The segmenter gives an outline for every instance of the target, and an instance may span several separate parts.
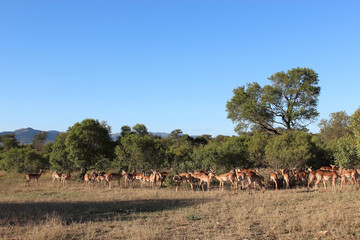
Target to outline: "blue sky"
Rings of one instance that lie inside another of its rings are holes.
[[[233,129],[235,125],[226,117],[225,104],[233,96],[232,89],[250,82],[258,82],[262,85],[269,84],[267,78],[276,72],[283,71],[296,67],[308,67],[314,69],[319,75],[321,90],[318,109],[321,118],[327,118],[330,113],[344,110],[350,115],[360,106],[360,1],[258,1],[254,0],[226,1],[161,1],[69,0],[33,1],[1,0],[0,5],[0,100],[1,104],[0,131],[12,130],[27,127],[43,130],[53,130],[66,131],[68,127],[87,118],[93,118],[108,122],[115,134],[124,125],[133,126],[137,123],[145,124],[150,132],[170,132],[177,128],[190,135],[235,135]],[[318,132],[317,121],[308,127],[314,132]]]

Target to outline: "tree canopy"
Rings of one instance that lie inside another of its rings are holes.
[[[272,134],[279,135],[278,127],[282,127],[288,130],[299,129],[303,129],[313,120],[318,116],[317,107],[320,88],[318,85],[318,74],[310,68],[294,68],[285,72],[282,71],[274,74],[268,78],[273,84],[262,87],[257,83],[249,83],[245,86],[241,86],[233,90],[234,95],[231,100],[226,103],[226,111],[229,113],[227,117],[237,124],[235,131],[240,133],[246,131],[250,125],[256,125],[262,129]]]

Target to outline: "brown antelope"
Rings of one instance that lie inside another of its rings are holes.
[[[274,182],[275,186],[275,189],[278,190],[277,177],[278,173],[276,172],[272,172],[270,175],[270,181]]]
[[[61,174],[61,182],[63,186],[65,186],[67,179],[68,181],[71,177],[70,173],[63,173],[65,174]]]
[[[298,170],[296,170],[295,173],[295,180],[298,181],[300,180],[302,184],[304,181],[306,185],[307,184],[308,172],[304,171],[306,170],[300,169]]]
[[[261,189],[263,194],[265,191],[265,187],[262,182],[262,181],[264,178],[256,173],[252,171],[248,171],[248,173],[246,173],[247,179],[248,179],[248,183],[247,187],[249,191],[249,194],[251,194],[251,184],[257,184]]]
[[[183,178],[179,175],[175,175],[173,178],[174,183],[175,181],[176,187],[176,192],[178,192],[178,189],[180,185],[183,180],[182,181]]]
[[[145,171],[144,170],[140,171],[143,173],[136,173],[136,172],[134,169],[132,172],[133,180],[137,180],[141,182],[142,182],[142,180],[145,175]]]
[[[142,186],[146,186],[146,183],[149,182],[150,182],[150,176],[144,176],[142,180]]]
[[[28,173],[26,176],[26,186],[30,186],[29,183],[32,179],[34,179],[36,183],[36,188],[38,185],[38,180],[44,171],[43,169],[40,169],[39,173],[37,174]]]
[[[320,170],[325,171],[332,171],[332,167],[326,166],[324,166],[320,168]]]
[[[156,183],[160,180],[161,182],[161,177],[160,173],[154,170],[152,170],[152,172],[149,178],[150,180],[151,185],[152,187],[156,187]]]
[[[209,172],[209,174],[205,174],[205,173],[201,175],[200,174],[199,180],[200,178],[200,183],[199,183],[202,188],[203,192],[204,191],[204,187],[203,184],[206,183],[207,185],[207,189],[209,192],[210,188],[210,184],[213,176],[214,178],[215,174],[213,172]]]
[[[332,188],[335,193],[336,193],[336,179],[338,178],[338,174],[335,172],[329,171],[317,170],[315,174],[315,176],[317,180],[315,183],[315,191],[319,190],[318,189],[318,184],[322,179],[323,181],[324,187],[326,190],[326,185],[325,181],[329,181],[332,180]]]
[[[182,182],[189,183],[189,184],[191,188],[192,191],[194,188],[194,177],[190,174],[192,173],[179,173],[181,174],[177,174],[181,177]],[[185,185],[186,187],[187,189],[187,185]]]
[[[346,179],[349,179],[352,184],[352,187],[354,187],[354,184],[355,186],[357,181],[356,178],[357,171],[353,169],[350,169],[346,170],[341,167],[340,168],[337,172],[341,177],[342,178],[341,183],[341,190],[343,187],[343,183],[345,186],[344,188],[346,189]]]
[[[91,180],[91,178],[90,174],[86,172],[84,176],[84,182],[86,185],[90,184]]]
[[[286,189],[289,189],[290,187],[290,183],[289,170],[287,169],[280,169],[280,172],[283,176],[283,178],[286,184]]]
[[[96,177],[95,181],[96,180],[98,186],[101,186],[102,184],[102,182],[107,182],[106,179],[107,174],[101,173]]]
[[[122,171],[122,175],[124,176],[125,182],[125,186],[127,186],[131,185],[132,187],[132,183],[134,179],[134,176],[132,174],[126,173],[123,169]]]
[[[94,171],[92,171],[89,176],[90,180],[94,185],[96,181],[96,179],[98,176],[98,174]]]
[[[243,190],[245,188],[244,181],[247,181],[247,177],[245,172],[240,170],[240,169],[237,168],[235,172],[236,172],[237,182],[240,182],[241,184],[241,189]]]
[[[56,179],[58,180],[58,185],[60,185],[61,175],[61,173],[59,173],[56,171],[55,170],[52,174],[52,183],[53,185]]]
[[[220,183],[219,188],[219,190],[224,190],[224,182],[226,182],[230,181],[232,184],[235,192],[236,190],[237,192],[237,187],[236,176],[235,172],[231,172],[227,173],[219,175],[214,174],[216,179],[218,179]]]
[[[108,182],[109,186],[110,189],[111,187],[111,181],[116,179],[118,182],[119,187],[120,185],[120,179],[121,179],[123,175],[120,173],[121,174],[117,173],[111,173],[113,172],[109,173],[106,176],[106,181]]]
[[[158,173],[161,175],[160,186],[161,188],[163,184],[163,183],[168,175],[168,172],[164,171]]]

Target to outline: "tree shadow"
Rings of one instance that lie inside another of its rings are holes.
[[[147,213],[160,212],[166,210],[174,210],[211,201],[206,199],[151,199],[147,200],[120,201],[96,202],[46,202],[24,203],[0,203],[0,226],[23,225],[31,223],[38,223],[52,216],[56,216],[58,217],[67,224],[70,224],[76,222],[82,223],[92,221],[105,221],[114,220],[127,221],[139,218],[144,218],[149,217]]]

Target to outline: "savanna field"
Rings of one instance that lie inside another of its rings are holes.
[[[0,239],[7,239],[360,239],[360,190],[354,190],[349,186],[341,191],[338,181],[337,193],[332,193],[330,186],[326,192],[321,183],[319,192],[314,192],[313,187],[309,192],[304,188],[273,190],[269,185],[263,195],[259,189],[253,190],[251,195],[240,190],[237,194],[232,191],[230,184],[226,185],[224,191],[219,191],[217,182],[212,183],[211,191],[190,191],[183,184],[177,193],[173,187],[151,189],[150,185],[142,188],[136,184],[131,188],[125,188],[122,178],[120,187],[114,182],[112,188],[86,186],[83,182],[71,180],[63,187],[51,183],[51,175],[48,171],[40,177],[38,188],[32,180],[29,187],[25,187],[24,175],[7,174],[2,172],[0,176]]]

